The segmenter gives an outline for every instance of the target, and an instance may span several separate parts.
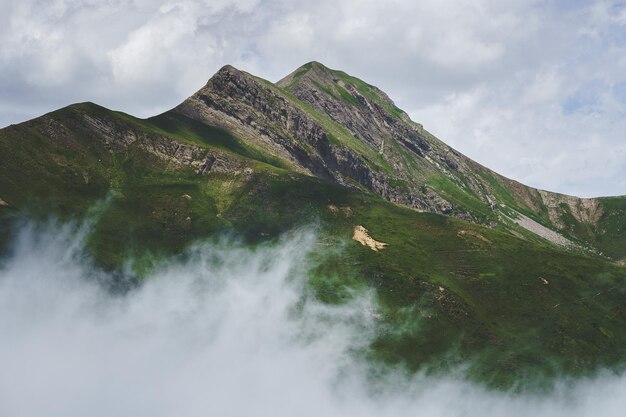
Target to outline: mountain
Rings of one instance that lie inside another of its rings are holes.
[[[467,374],[499,387],[556,375],[586,373],[604,366],[619,368],[623,362],[622,346],[626,341],[626,312],[624,308],[626,241],[626,197],[583,199],[531,188],[493,172],[446,145],[408,117],[383,91],[343,72],[313,62],[304,65],[275,84],[229,66],[222,67],[199,91],[170,111],[144,120],[90,103],[75,104],[24,123],[0,129],[0,222],[2,251],[9,252],[14,230],[23,219],[94,219],[87,246],[98,266],[123,274],[129,262],[138,279],[161,258],[178,254],[193,241],[232,234],[251,245],[268,244],[290,230],[315,225],[320,243],[319,253],[313,258],[310,284],[317,297],[327,303],[342,303],[355,289],[372,289],[376,295],[381,333],[366,354],[385,363],[404,366],[411,372],[422,369],[439,370],[471,363]]]
[[[379,89],[340,71],[333,71],[318,63],[312,62],[301,67],[274,85],[228,66],[224,67],[200,90],[172,111],[209,125],[222,127],[255,144],[265,151],[289,161],[301,172],[357,189],[371,191],[390,201],[418,210],[442,213],[493,226],[498,225],[525,235],[530,231],[557,244],[584,247],[618,258],[625,256],[624,235],[614,220],[614,214],[624,214],[624,198],[582,199],[534,189],[503,177],[475,162],[446,145],[415,123]]]

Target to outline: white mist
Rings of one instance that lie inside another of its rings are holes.
[[[111,278],[91,267],[81,254],[82,239],[68,227],[41,229],[26,227],[21,233],[14,253],[0,269],[0,416],[12,417],[135,416],[217,416],[477,416],[622,416],[626,406],[626,381],[620,377],[603,377],[561,388],[549,397],[494,393],[453,378],[404,377],[392,374],[387,378],[384,391],[374,395],[364,377],[367,366],[350,352],[366,346],[374,331],[372,298],[365,294],[342,306],[328,306],[315,301],[306,291],[306,254],[316,244],[313,235],[304,232],[279,244],[253,251],[231,243],[196,246],[185,261],[173,261],[147,277],[144,284],[124,295],[111,295],[98,283]]]

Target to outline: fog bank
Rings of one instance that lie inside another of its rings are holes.
[[[124,294],[111,294],[102,283],[113,279],[90,265],[82,250],[82,235],[69,227],[25,228],[19,233],[14,252],[0,267],[0,416],[341,416],[525,416],[531,414],[546,416],[621,416],[626,406],[626,379],[611,375],[564,385],[549,396],[495,393],[451,376],[443,378],[417,376],[410,380],[390,371],[381,386],[373,387],[365,377],[370,368],[358,353],[366,348],[375,331],[375,302],[371,294],[361,294],[345,305],[330,306],[317,302],[307,290],[307,253],[315,247],[315,235],[305,232],[291,236],[279,244],[251,250],[232,242],[199,245],[189,251],[189,256],[165,263],[146,278],[142,285]]]

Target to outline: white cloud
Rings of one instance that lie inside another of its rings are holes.
[[[506,0],[370,1],[355,0],[310,2],[301,0],[179,0],[175,1],[127,0],[57,0],[50,2],[28,0],[0,4],[0,124],[19,121],[76,101],[89,100],[144,117],[171,108],[198,89],[221,66],[228,63],[275,81],[305,62],[317,60],[356,75],[384,89],[416,120],[471,157],[507,175],[539,187],[583,195],[624,194],[621,178],[626,174],[623,139],[626,93],[616,87],[626,82],[626,39],[624,32],[625,5],[613,0],[594,0],[586,2]],[[584,146],[590,136],[598,138],[584,159],[576,150]]]
[[[111,293],[104,288],[113,278],[87,264],[71,228],[27,228],[21,232],[14,255],[0,266],[0,394],[0,415],[29,417],[118,416],[312,416],[506,416],[622,416],[626,401],[626,377],[610,374],[561,383],[549,394],[492,392],[452,375],[441,377],[418,375],[411,379],[393,372],[381,373],[378,383],[366,374],[367,367],[352,351],[367,345],[372,335],[374,303],[366,293],[341,306],[323,305],[307,295],[305,257],[315,242],[311,235],[293,236],[281,244],[252,250],[231,243],[201,245],[192,250],[186,260],[173,260],[154,272],[138,287],[123,295]]]
[[[196,29],[196,21],[193,8],[183,3],[170,3],[159,8],[156,14],[145,24],[131,32],[125,41],[118,47],[109,52],[112,70],[115,81],[123,84],[138,83],[152,83],[160,81],[170,76],[174,70],[172,56],[180,45],[192,38]],[[204,47],[209,51],[213,49],[210,44]]]

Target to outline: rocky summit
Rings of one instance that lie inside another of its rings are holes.
[[[223,67],[200,90],[170,111],[144,120],[90,103],[75,104],[0,131],[0,249],[9,254],[14,231],[23,220],[74,222],[91,219],[86,246],[97,266],[139,280],[160,258],[178,254],[194,242],[230,235],[250,245],[270,244],[293,229],[314,228],[321,247],[312,261],[311,286],[316,297],[327,303],[340,303],[358,289],[367,288],[375,292],[381,329],[368,354],[377,360],[405,367],[411,372],[445,369],[472,361],[467,375],[500,386],[564,374],[581,374],[605,367],[619,368],[625,359],[621,348],[626,341],[626,311],[622,297],[626,292],[626,197],[584,199],[532,188],[495,173],[445,144],[411,119],[382,90],[348,74],[311,61],[274,84],[230,66]]]

